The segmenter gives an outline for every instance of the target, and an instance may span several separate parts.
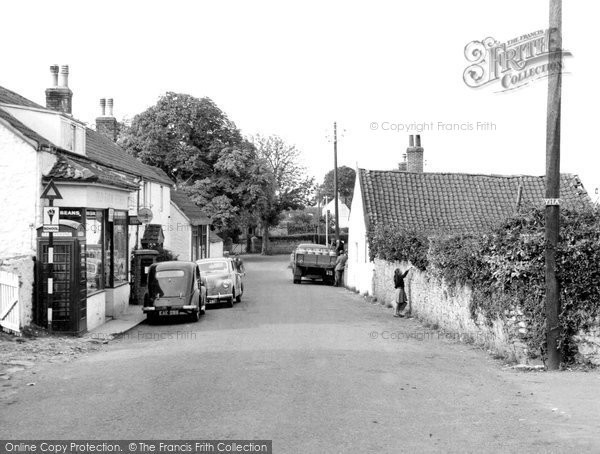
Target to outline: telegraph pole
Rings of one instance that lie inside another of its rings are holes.
[[[337,164],[337,124],[338,123],[334,122],[334,192],[335,206],[334,204],[335,210],[335,232],[336,240],[338,243],[340,239],[339,230],[339,222],[338,199],[338,187]]]
[[[548,362],[547,366],[549,370],[556,370],[560,367],[561,355],[558,346],[558,340],[560,333],[559,315],[560,311],[559,287],[556,275],[556,252],[559,236],[560,159],[561,115],[562,61],[562,0],[550,0],[549,30],[549,71],[547,105],[546,161],[545,242],[546,322],[546,334],[548,357]]]

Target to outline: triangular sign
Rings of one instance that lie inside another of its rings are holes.
[[[43,191],[40,198],[43,199],[48,199],[52,200],[57,199],[62,199],[62,197],[55,184],[53,180],[50,180],[50,181],[46,186]]]

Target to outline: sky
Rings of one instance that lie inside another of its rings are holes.
[[[245,135],[276,134],[300,149],[306,169],[320,181],[333,166],[332,122],[338,122],[338,165],[384,170],[396,168],[408,146],[408,125],[429,124],[429,129],[421,132],[426,171],[495,174],[545,174],[547,79],[542,79],[517,90],[501,92],[498,84],[475,89],[464,84],[463,73],[469,64],[464,53],[466,44],[489,37],[504,42],[548,27],[548,0],[505,0],[498,2],[476,0],[366,1],[180,1],[98,1],[3,1],[2,51],[0,84],[44,105],[44,91],[50,84],[49,65],[70,65],[69,87],[73,90],[73,116],[92,124],[99,113],[99,98],[114,97],[116,118],[131,118],[155,103],[167,90],[212,98]],[[600,2],[563,0],[563,47],[574,55],[565,60],[563,85],[561,171],[578,174],[590,193],[600,186],[600,156],[597,138],[600,64],[596,55],[595,22],[600,15]]]

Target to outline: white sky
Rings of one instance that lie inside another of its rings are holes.
[[[467,63],[463,53],[466,43],[491,36],[502,42],[548,27],[548,0],[511,0],[495,1],[467,0],[286,2],[282,1],[115,1],[85,2],[48,0],[3,2],[3,17],[0,38],[3,65],[0,84],[44,105],[44,90],[50,83],[49,64],[70,64],[70,86],[74,93],[73,108],[75,117],[91,123],[99,113],[98,100],[102,97],[114,97],[116,118],[131,117],[155,103],[163,92],[174,91],[212,98],[245,134],[278,134],[303,150],[306,167],[320,180],[333,164],[332,144],[327,141],[334,119],[345,133],[339,142],[339,164],[374,169],[395,168],[406,148],[409,133],[369,129],[371,122],[409,123],[414,122],[472,123],[487,121],[495,123],[496,131],[422,132],[427,171],[543,175],[545,170],[545,121],[547,84],[545,80],[511,93],[494,93],[497,88],[471,89],[461,79]],[[596,30],[600,2],[563,0],[563,47],[575,55],[565,62],[563,97],[563,131],[561,172],[579,173],[589,191],[600,182],[598,143],[600,93]]]

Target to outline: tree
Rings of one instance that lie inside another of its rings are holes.
[[[287,226],[287,230],[289,234],[304,233],[315,233],[315,228],[319,223],[318,213],[310,212],[308,208],[305,210],[299,210],[291,212],[289,217],[286,222]]]
[[[253,145],[246,141],[241,147],[227,147],[223,149],[214,165],[213,172],[209,177],[196,181],[186,188],[193,201],[211,215],[213,219],[213,227],[226,238],[236,238],[241,232],[241,226],[252,226],[258,224],[259,214],[267,202],[272,186],[273,176],[268,166],[264,160],[260,159]]]
[[[160,168],[178,183],[209,176],[222,148],[242,145],[243,139],[238,129],[216,105],[209,97],[199,99],[190,95],[167,92],[156,105],[135,116],[129,127],[125,127],[120,133],[119,144],[143,162]]]
[[[351,206],[355,182],[356,173],[354,169],[346,166],[338,167],[338,193],[341,200],[349,207]],[[326,196],[330,200],[334,198],[334,170],[332,169],[325,175],[323,183],[317,188],[317,199],[319,200]]]
[[[277,135],[266,137],[257,134],[252,140],[256,148],[258,155],[269,170],[268,175],[270,179],[266,189],[257,205],[262,235],[262,254],[268,254],[268,228],[278,224],[281,215],[284,211],[302,209],[309,202],[311,194],[314,188],[314,179],[305,175],[305,168],[301,166],[299,162],[300,152],[295,146],[287,144]]]
[[[253,217],[261,199],[265,197],[264,191],[271,185],[271,177],[267,166],[258,158],[254,145],[243,138],[233,122],[208,98],[199,99],[189,95],[169,92],[160,98],[156,105],[135,116],[130,125],[125,125],[121,128],[119,140],[120,145],[143,162],[160,168],[188,193],[191,197],[213,221],[213,226],[225,239],[235,237],[240,231],[242,223]]]

